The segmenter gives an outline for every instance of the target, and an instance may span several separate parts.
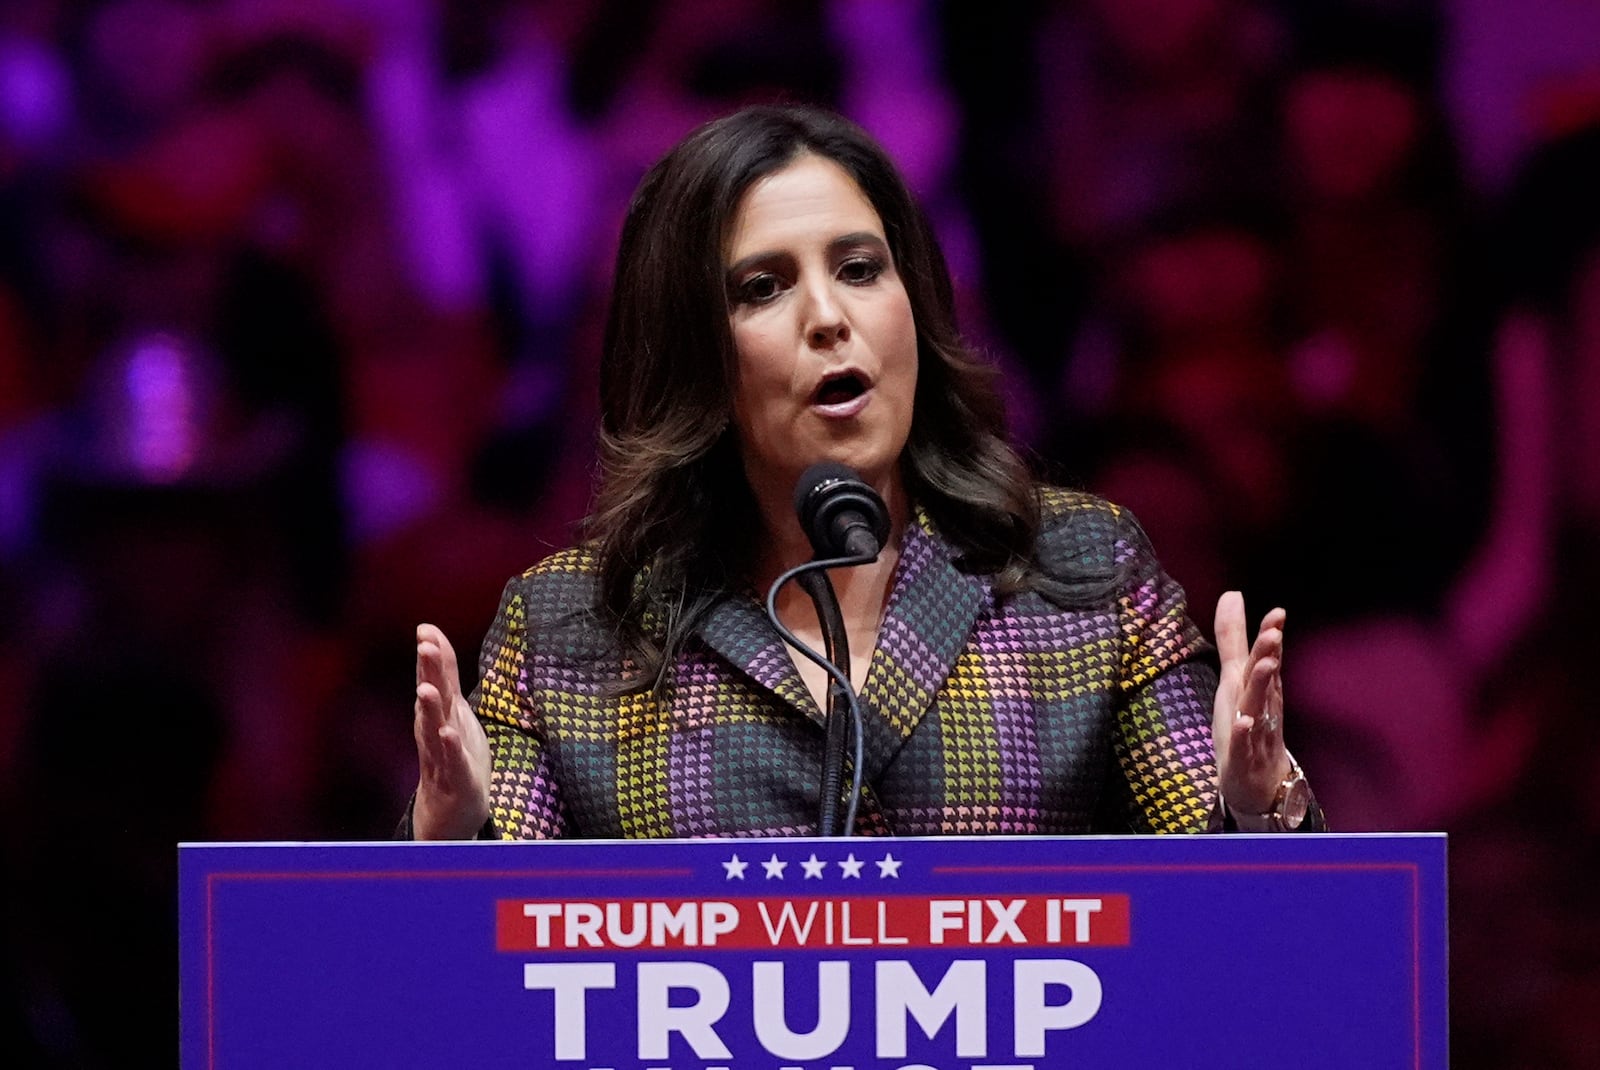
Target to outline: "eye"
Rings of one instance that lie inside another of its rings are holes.
[[[885,269],[883,263],[878,257],[859,255],[848,258],[842,262],[838,270],[838,275],[841,280],[854,284],[868,284],[879,278]]]
[[[753,276],[739,283],[735,288],[734,299],[738,304],[764,304],[782,293],[782,283],[778,276],[768,271]]]

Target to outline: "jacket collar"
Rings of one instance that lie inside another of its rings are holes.
[[[905,533],[883,622],[861,694],[865,724],[866,780],[875,781],[923,719],[951,673],[979,615],[993,598],[989,579],[964,573],[954,566],[955,550],[939,534],[920,507]],[[766,617],[763,597],[740,596],[723,599],[709,613],[700,627],[701,638],[719,655],[754,682],[820,726],[825,719],[804,684],[783,641]]]

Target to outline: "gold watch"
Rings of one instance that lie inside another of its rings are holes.
[[[1257,816],[1266,822],[1272,832],[1297,831],[1305,820],[1309,810],[1311,795],[1309,783],[1297,761],[1289,754],[1291,768],[1288,774],[1278,787],[1271,810]]]

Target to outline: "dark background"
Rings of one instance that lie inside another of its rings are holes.
[[[1050,478],[1099,491],[1135,510],[1208,631],[1217,594],[1240,587],[1253,614],[1287,605],[1288,734],[1338,829],[1450,831],[1454,1064],[1467,1067],[1600,1065],[1600,921],[1592,908],[1600,807],[1593,672],[1600,487],[1600,6],[1573,0],[1067,0],[1012,3],[436,2],[430,0],[7,0],[0,4],[0,896],[0,1050],[9,1066],[111,1066],[170,1061],[176,1040],[175,843],[181,840],[386,838],[416,777],[410,729],[414,624],[429,619],[474,651],[506,578],[569,540],[590,491],[599,326],[620,212],[643,168],[696,123],[750,100],[821,101],[854,116],[889,146],[935,220],[958,278],[966,334],[1006,370],[1015,434]],[[1218,978],[1219,1007],[1244,1013],[1276,988],[1240,991]]]

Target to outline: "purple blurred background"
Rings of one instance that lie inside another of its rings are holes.
[[[474,651],[506,578],[568,540],[591,487],[598,335],[619,215],[644,166],[696,123],[752,99],[820,101],[853,115],[892,149],[936,222],[957,276],[966,333],[1007,370],[1016,434],[1047,473],[1133,507],[1205,624],[1222,589],[1242,588],[1253,613],[1287,605],[1289,734],[1338,829],[1451,832],[1454,1058],[1459,1067],[1600,1066],[1599,725],[1587,663],[1600,633],[1600,6],[1584,0],[1038,0],[1013,4],[360,0],[7,0],[0,4],[0,695],[0,964],[0,1051],[9,1067],[170,1063],[175,1047],[174,843],[181,839],[386,838],[416,776],[410,732],[413,626],[429,619]]]

